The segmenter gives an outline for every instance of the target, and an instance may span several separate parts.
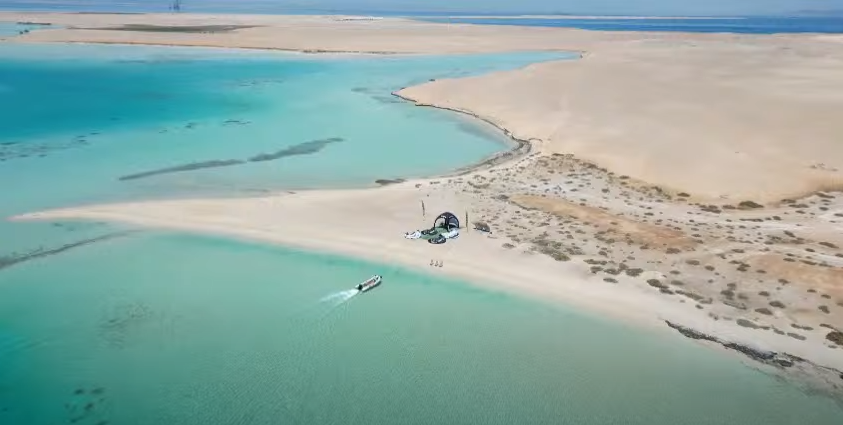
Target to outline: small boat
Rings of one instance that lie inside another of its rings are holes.
[[[358,291],[365,292],[379,285],[382,281],[382,276],[378,275],[375,275],[370,278],[364,282],[359,284],[355,287]]]

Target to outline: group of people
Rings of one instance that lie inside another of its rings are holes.
[[[430,263],[430,266],[439,267],[443,267],[444,263],[444,261],[442,260],[434,260],[432,259]]]

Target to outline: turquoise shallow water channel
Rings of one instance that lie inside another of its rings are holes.
[[[735,357],[700,347],[678,336],[650,333],[565,309],[381,264],[220,239],[147,231],[101,240],[122,229],[107,223],[2,223],[0,235],[0,425],[79,424],[543,424],[840,424],[843,412],[838,405],[744,366]],[[27,211],[92,202],[187,196],[246,195],[284,188],[368,185],[375,179],[433,174],[464,166],[507,148],[507,141],[490,128],[451,113],[413,106],[388,95],[392,90],[436,78],[478,74],[561,57],[550,53],[432,57],[322,56],[147,47],[0,45],[0,212],[4,217]],[[349,298],[346,289],[376,273],[384,274],[384,285],[369,293]]]
[[[0,45],[0,98],[4,106],[0,119],[0,178],[26,180],[30,197],[14,203],[19,206],[56,205],[110,197],[247,193],[279,188],[372,184],[378,178],[409,177],[439,173],[472,163],[507,148],[507,140],[487,126],[446,111],[418,107],[392,96],[390,91],[436,78],[464,76],[520,67],[533,62],[566,57],[561,53],[535,53],[433,57],[419,56],[331,56],[204,49],[80,45],[64,46]]]
[[[24,45],[0,44],[0,182],[16,184],[14,190],[3,191],[0,212],[4,216],[42,209],[97,202],[192,196],[252,196],[277,189],[374,185],[376,179],[433,175],[474,163],[510,147],[510,141],[492,127],[447,111],[417,107],[391,95],[391,91],[435,78],[456,77],[521,67],[533,62],[570,57],[563,53],[531,53],[435,57],[405,56],[316,55],[215,49],[80,45]],[[73,226],[77,233],[58,231],[50,224],[1,224],[1,254],[72,242],[91,226]]]
[[[678,336],[656,335],[562,309],[386,266],[336,257],[202,237],[149,233],[122,240],[105,242],[0,272],[0,418],[4,424],[108,423],[121,424],[434,424],[758,424],[840,424],[841,410],[830,400],[807,394],[790,385],[743,366],[732,356],[704,349]],[[340,304],[344,291],[375,272],[383,273],[384,285]]]

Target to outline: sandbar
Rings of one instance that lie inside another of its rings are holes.
[[[123,204],[84,206],[22,215],[16,220],[108,220],[159,228],[220,234],[351,255],[441,273],[544,300],[558,300],[593,312],[692,336],[704,335],[772,353],[765,369],[802,379],[843,395],[843,194],[843,121],[837,117],[843,106],[843,35],[762,35],[607,32],[554,28],[426,23],[406,19],[344,20],[331,16],[271,16],[160,14],[120,15],[0,13],[0,21],[38,20],[67,27],[41,30],[3,41],[9,43],[63,42],[172,45],[322,52],[449,54],[519,51],[580,51],[582,59],[534,64],[521,69],[466,78],[437,80],[398,91],[396,95],[420,105],[462,112],[490,122],[521,143],[519,154],[447,177],[395,182],[377,189],[280,193],[256,198],[151,201]],[[440,246],[403,239],[403,233],[429,226],[435,213],[451,211],[469,222],[461,237]],[[131,32],[131,25],[191,28]],[[491,225],[492,235],[470,230],[477,220]],[[212,33],[194,33],[195,28],[226,28]],[[444,260],[442,268],[430,267],[431,260]]]
[[[821,190],[838,188],[843,182],[843,121],[836,118],[843,104],[843,36],[815,34],[768,35],[619,32],[582,31],[577,29],[430,23],[398,18],[342,21],[333,16],[142,14],[132,15],[97,14],[21,13],[0,13],[0,21],[34,21],[55,23],[66,28],[34,31],[6,42],[65,42],[147,44],[274,49],[317,53],[331,52],[446,54],[541,50],[584,52],[581,60],[537,64],[520,70],[457,80],[440,80],[402,91],[401,95],[422,103],[468,111],[498,124],[523,139],[539,140],[543,152],[570,154],[674,192],[685,192],[700,200],[732,202],[751,200],[764,204]],[[195,33],[195,28],[226,28],[225,32]],[[130,31],[131,26],[158,27],[157,31]]]

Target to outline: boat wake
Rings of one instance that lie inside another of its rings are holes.
[[[361,292],[355,288],[350,290],[346,290],[327,295],[320,300],[320,302],[325,303],[329,303],[335,306],[338,306],[348,301]]]
[[[326,319],[334,315],[338,310],[341,311],[348,307],[350,301],[362,291],[355,289],[350,289],[329,294],[303,306],[299,309],[290,313],[289,316],[291,320],[302,321],[303,326],[307,326],[322,322]],[[303,325],[307,323],[310,325]]]
[[[320,321],[324,320],[341,307],[349,305],[347,303],[353,299],[357,295],[362,292],[356,289],[351,289],[330,294],[320,299],[318,305],[328,305],[327,310],[320,315]]]

